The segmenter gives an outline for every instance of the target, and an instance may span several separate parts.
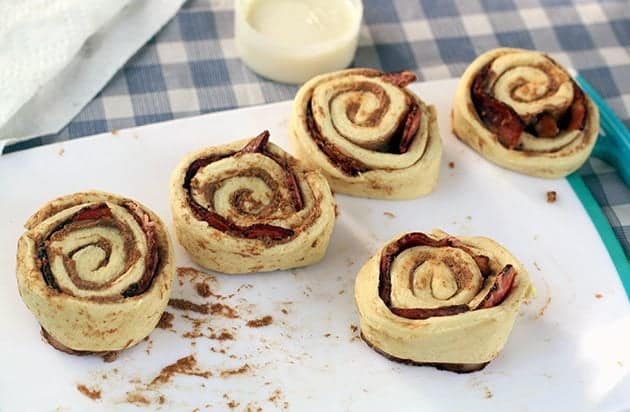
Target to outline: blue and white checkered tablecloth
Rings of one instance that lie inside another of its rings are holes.
[[[473,59],[483,51],[499,46],[510,46],[541,50],[551,54],[562,63],[574,67],[595,87],[626,125],[630,127],[630,1],[546,0],[364,0],[364,22],[354,66],[375,67],[386,71],[415,70],[420,80],[433,80],[459,76]],[[168,24],[137,53],[114,77],[98,96],[58,134],[34,139],[7,147],[4,153],[108,131],[221,110],[292,99],[297,88],[266,80],[252,73],[239,61],[233,38],[233,0],[190,0]],[[587,184],[601,206],[626,252],[630,258],[630,189],[623,184],[614,170],[602,162],[591,160],[582,169]]]

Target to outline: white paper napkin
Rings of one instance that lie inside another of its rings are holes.
[[[0,149],[4,144],[32,137],[58,132],[96,95],[119,68],[177,12],[185,0],[0,0]]]

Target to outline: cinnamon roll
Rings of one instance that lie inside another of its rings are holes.
[[[174,270],[174,257],[167,231],[157,215],[134,200],[103,192],[91,191],[63,196],[47,203],[25,223],[26,231],[18,240],[17,261],[17,277],[19,292],[24,302],[40,323],[45,337],[55,348],[74,354],[99,353],[117,351],[133,346],[148,335],[155,328],[169,300]]]
[[[521,263],[505,249],[494,241],[483,237],[454,237],[437,229],[428,234],[417,232],[403,234],[389,242],[363,266],[357,277],[355,285],[355,297],[360,319],[361,334],[366,343],[390,359],[406,363],[431,366],[459,372],[468,372],[479,370],[496,357],[505,345],[521,303],[534,293],[527,272]]]
[[[386,73],[369,69],[350,69],[315,77],[303,85],[295,97],[289,135],[290,141],[297,157],[322,171],[334,191],[361,197],[388,199],[407,199],[419,197],[432,191],[437,184],[442,148],[434,107],[426,104],[405,87],[417,78],[412,72]]]
[[[269,133],[265,131],[254,139],[245,139],[221,146],[211,147],[190,154],[182,160],[173,173],[171,181],[171,205],[177,237],[196,263],[206,268],[226,273],[241,273],[267,271],[305,266],[317,262],[324,256],[332,231],[335,219],[335,202],[326,180],[318,171],[309,169],[280,148],[269,142]]]
[[[589,156],[595,144],[599,129],[599,115],[596,107],[563,67],[543,53],[521,49],[499,48],[487,52],[478,57],[465,71],[458,85],[452,112],[453,130],[456,136],[489,160],[503,167],[534,176],[553,178],[566,176],[581,166]]]

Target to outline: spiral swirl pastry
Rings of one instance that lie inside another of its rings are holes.
[[[269,141],[269,133],[265,131],[255,138],[237,141],[226,145],[207,148],[190,154],[183,159],[174,171],[171,181],[171,204],[177,238],[196,263],[206,268],[226,273],[242,273],[268,271],[304,266],[317,262],[324,256],[335,220],[335,203],[326,179],[316,170],[307,169],[297,160]]]
[[[303,85],[295,97],[289,135],[290,142],[298,158],[321,170],[328,180],[334,191],[361,197],[388,199],[407,199],[419,197],[432,191],[437,184],[442,148],[436,117],[435,109],[422,101],[405,86],[417,78],[412,72],[386,73],[369,69],[350,69],[315,77]]]
[[[102,192],[90,191],[63,196],[45,204],[24,224],[27,230],[18,240],[17,261],[17,277],[19,292],[26,305],[39,321],[44,335],[53,346],[69,353],[80,354],[118,351],[134,345],[147,336],[155,328],[169,299],[174,269],[173,250],[164,225],[154,213],[133,200]]]
[[[597,139],[599,127],[599,117],[597,108],[572,79],[566,70],[546,55],[538,52],[519,49],[500,48],[483,53],[465,71],[458,86],[453,107],[453,130],[457,137],[469,145],[487,159],[503,167],[530,175],[549,178],[564,177],[579,168],[589,156]]]
[[[492,240],[481,237],[454,237],[437,229],[429,234],[414,232],[401,235],[389,242],[363,266],[357,277],[355,285],[355,297],[360,319],[362,337],[373,349],[391,359],[406,363],[431,366],[459,372],[469,372],[481,369],[498,354],[505,344],[521,303],[533,293],[526,270],[508,251]]]

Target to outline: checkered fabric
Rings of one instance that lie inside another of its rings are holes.
[[[459,76],[473,59],[483,51],[500,46],[522,47],[548,52],[562,63],[576,68],[599,92],[625,124],[630,128],[630,2],[626,0],[597,1],[559,0],[363,0],[365,12],[359,48],[353,65],[392,71],[411,69],[417,72],[420,80],[433,80]],[[6,147],[7,152],[113,130],[216,111],[284,100],[293,98],[296,87],[279,84],[259,77],[246,68],[238,58],[233,38],[233,2],[226,0],[190,0],[177,15],[122,68],[96,98],[57,135],[43,137]],[[623,184],[616,173],[603,163],[592,160],[581,170],[589,187],[607,216],[626,252],[630,257],[630,189]]]

